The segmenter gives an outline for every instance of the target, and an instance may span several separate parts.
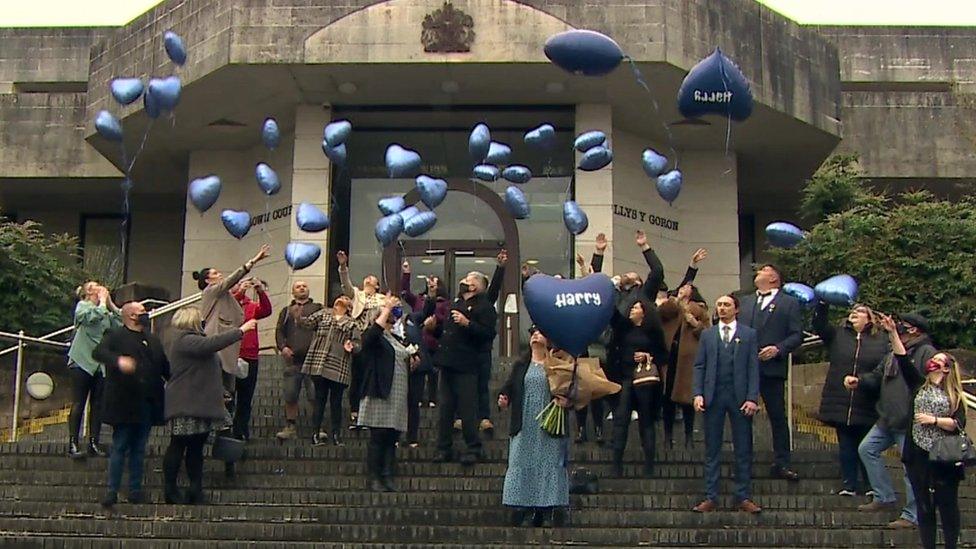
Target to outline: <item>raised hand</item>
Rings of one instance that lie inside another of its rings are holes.
[[[268,244],[263,244],[260,248],[256,255],[251,259],[251,263],[254,264],[268,257],[271,249],[271,246]]]
[[[404,274],[411,274],[412,271],[410,263],[408,260],[404,260],[401,266],[402,272]]]
[[[642,248],[648,246],[647,240],[647,236],[643,230],[637,230],[635,240],[637,245]]]
[[[707,249],[703,248],[698,248],[694,253],[691,258],[691,266],[696,268],[698,264],[708,258],[708,253]]]
[[[605,233],[600,233],[596,236],[595,245],[595,250],[598,255],[603,255],[608,247],[608,242]]]
[[[255,330],[257,325],[257,319],[251,319],[246,321],[240,326],[240,330],[245,333],[251,331]]]
[[[337,254],[337,260],[339,264],[339,266],[346,266],[348,263],[348,257],[345,251],[339,251]]]
[[[508,255],[506,249],[502,249],[496,257],[496,261],[498,265],[503,267],[507,264],[508,260]]]

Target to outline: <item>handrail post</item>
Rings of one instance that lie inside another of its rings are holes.
[[[787,385],[787,404],[786,408],[790,440],[790,450],[794,451],[794,424],[793,401],[793,386],[792,382],[793,360],[793,353],[788,354]]]
[[[21,388],[23,367],[24,335],[24,331],[20,329],[19,333],[20,339],[18,339],[16,360],[15,381],[13,408],[10,442],[15,442],[19,439],[17,433]]]

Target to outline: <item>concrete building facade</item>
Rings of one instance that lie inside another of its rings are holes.
[[[123,155],[118,146],[99,137],[92,124],[96,112],[106,108],[123,120],[128,155],[140,150],[132,171],[131,218],[121,278],[166,288],[175,297],[196,291],[190,273],[206,265],[229,271],[267,242],[275,255],[256,271],[270,286],[276,307],[286,303],[291,280],[307,279],[317,300],[336,294],[335,251],[349,250],[354,280],[374,271],[396,288],[399,261],[411,258],[415,275],[437,274],[453,280],[467,270],[490,270],[498,248],[514,250],[512,273],[526,260],[548,272],[572,273],[575,253],[589,254],[598,232],[611,240],[606,271],[645,270],[632,237],[637,228],[647,231],[666,264],[668,283],[677,283],[694,248],[706,246],[711,252],[698,281],[709,298],[748,283],[751,263],[762,257],[764,225],[776,219],[794,220],[799,188],[832,151],[859,152],[867,175],[891,187],[922,186],[950,195],[972,189],[976,130],[976,29],[804,27],[751,0],[617,0],[610,2],[563,0],[168,0],[120,28],[50,29],[0,29],[0,210],[18,219],[37,219],[49,229],[78,234],[94,270],[118,251]],[[373,236],[377,198],[409,193],[414,181],[386,179],[382,152],[394,141],[422,154],[426,173],[447,179],[452,186],[432,232],[382,249]],[[678,114],[674,98],[684,74],[718,45],[750,80],[756,104],[753,115],[741,124],[714,117],[689,122]],[[506,185],[472,181],[466,144],[470,127],[483,120],[536,175],[524,188],[533,208],[532,218],[515,222],[498,204]],[[627,62],[604,78],[575,77],[548,63],[541,46],[553,34],[572,28],[596,30],[616,39],[650,86],[646,93]],[[139,102],[120,108],[107,87],[112,78],[162,76],[179,74],[184,88],[175,114],[150,121]],[[684,189],[672,206],[660,199],[639,164],[646,146],[668,153],[684,173]],[[596,172],[578,171],[571,143],[576,133],[604,130],[614,153],[614,163]],[[424,38],[425,23],[446,17],[470,22],[467,51],[440,52]],[[333,166],[320,150],[324,125],[335,119],[349,119],[354,127],[347,166]],[[224,187],[216,206],[201,216],[186,199],[188,181],[212,173],[220,176]],[[308,268],[293,274],[281,255],[290,239],[320,243],[324,256]],[[294,223],[298,203],[309,202],[330,213],[333,225],[324,233],[303,234]],[[550,153],[533,152],[521,142],[522,133],[544,122],[556,126],[558,146]],[[235,241],[220,224],[221,209],[248,210],[256,221],[246,237]],[[589,215],[589,229],[574,239],[562,226],[562,201],[574,198]],[[256,188],[254,165],[266,161],[281,178],[282,191],[268,198]],[[177,69],[163,52],[162,35],[167,29],[181,34],[190,57]],[[271,152],[260,144],[260,126],[266,117],[275,117],[282,131],[282,143]],[[511,352],[522,315],[511,314],[502,322],[502,353]],[[517,276],[506,279],[505,296],[519,294]]]

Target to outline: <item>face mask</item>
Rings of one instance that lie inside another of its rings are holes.
[[[472,289],[470,285],[462,281],[459,285],[459,295],[462,295],[470,292]]]
[[[930,373],[935,372],[941,370],[943,366],[937,362],[931,359],[925,363],[925,369],[926,373]]]
[[[149,313],[143,313],[138,316],[138,323],[145,328],[150,328],[150,317]]]
[[[393,307],[391,311],[392,317],[396,320],[400,319],[403,315],[403,310],[401,306],[397,305],[397,306]]]

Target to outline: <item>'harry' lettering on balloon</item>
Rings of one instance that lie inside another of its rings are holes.
[[[708,103],[726,103],[730,102],[733,94],[731,91],[717,92],[708,92],[700,90],[694,90],[694,101]]]
[[[578,292],[574,293],[565,293],[557,294],[555,298],[555,307],[560,308],[570,306],[589,305],[600,306],[602,302],[600,294],[593,292]]]

